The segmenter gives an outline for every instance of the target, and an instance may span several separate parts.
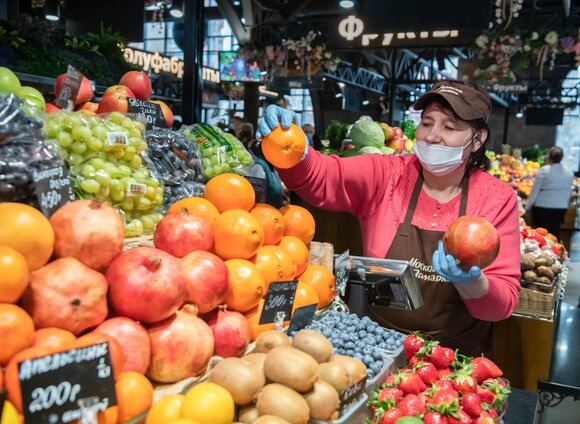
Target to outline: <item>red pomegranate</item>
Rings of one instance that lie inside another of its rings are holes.
[[[156,381],[164,383],[173,383],[183,379],[201,374],[206,368],[213,353],[214,347],[214,338],[211,330],[203,320],[187,312],[178,311],[174,316],[164,321],[151,326],[148,330],[151,343],[151,361],[146,375]]]
[[[187,279],[187,301],[197,305],[200,314],[208,313],[218,305],[224,302],[229,289],[229,272],[223,260],[217,256],[209,252],[203,251],[195,251],[188,254],[180,261],[181,267]]]
[[[224,307],[219,307],[217,310],[204,317],[214,336],[215,343],[214,350],[214,354],[224,357],[242,356],[246,349],[252,338],[252,333],[250,325],[245,316],[238,312],[233,311],[229,311]]]
[[[495,228],[489,221],[481,217],[464,215],[453,222],[443,236],[443,242],[446,252],[453,255],[461,268],[468,270],[473,266],[484,268],[491,264],[497,257],[500,245],[500,240]]]
[[[146,323],[152,323],[164,320],[174,314],[183,303],[186,296],[186,280],[177,259],[162,250],[146,247],[139,247],[117,257],[110,266],[106,275],[109,282],[109,299],[112,307],[116,314]]]
[[[70,331],[76,335],[103,322],[108,313],[107,300],[107,281],[102,274],[84,265],[77,258],[59,258],[30,274],[30,283],[22,298],[22,305],[32,318],[37,328],[55,327]]]
[[[214,237],[212,228],[210,224],[204,220],[196,216],[190,214],[185,210],[178,213],[170,214],[161,219],[157,225],[154,235],[154,242],[156,247],[169,253],[177,257],[182,258],[191,252],[198,250],[208,251],[212,248],[214,241]]]
[[[121,371],[135,371],[144,375],[149,365],[151,352],[150,342],[148,334],[144,327],[132,319],[124,317],[115,317],[107,320],[100,324],[94,331],[106,334],[114,338],[122,347],[125,356],[125,360]]]
[[[57,257],[74,257],[90,268],[100,271],[105,271],[115,257],[122,253],[125,234],[125,228],[122,216],[112,207],[95,200],[77,200],[58,209],[50,219],[55,235],[54,251]]]

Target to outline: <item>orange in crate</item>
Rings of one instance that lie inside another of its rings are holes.
[[[298,164],[301,160],[307,147],[306,137],[302,130],[295,124],[291,124],[288,129],[283,129],[280,125],[272,131],[269,135],[264,137],[261,144],[263,153],[267,160],[277,168],[286,169],[291,168]]]
[[[248,180],[236,174],[230,173],[224,173],[210,179],[206,186],[204,197],[214,205],[218,210],[221,213],[231,209],[240,209],[246,211],[250,211],[255,203],[255,192]]]
[[[335,294],[335,277],[332,272],[322,265],[309,265],[300,277],[300,281],[310,284],[317,292],[319,299],[318,309],[321,309],[329,305],[334,300]]]
[[[21,297],[28,285],[29,281],[29,272],[27,263],[25,257],[19,252],[12,248],[4,246],[0,246],[0,303],[15,303]]]
[[[283,215],[274,207],[270,205],[262,203],[257,203],[251,210],[250,212],[261,224],[264,230],[264,245],[273,245],[278,243],[284,235],[285,225],[285,221]]]
[[[6,366],[13,356],[19,352],[31,346],[34,338],[34,324],[32,318],[27,314],[25,310],[16,305],[5,303],[7,304],[0,304],[0,366]]]
[[[302,281],[298,281],[292,312],[292,315],[296,309],[306,306],[314,304],[319,304],[320,300],[317,292],[315,288],[309,284]]]
[[[296,272],[295,277],[300,276],[304,271],[308,265],[309,259],[309,249],[303,241],[297,237],[293,236],[284,236],[277,245],[289,252],[293,259],[296,265]]]
[[[151,382],[142,374],[132,371],[126,371],[120,373],[115,385],[116,389],[118,413],[118,422],[124,423],[133,419],[149,410],[153,403],[154,388]]]
[[[230,288],[226,297],[226,303],[229,308],[236,311],[244,313],[257,306],[264,292],[265,282],[264,278],[262,274],[255,264],[247,260],[241,259],[232,259],[225,262],[229,272],[230,280]]]
[[[74,348],[74,344],[77,339],[75,335],[71,332],[66,330],[54,327],[49,327],[36,330],[32,346],[37,347],[43,347],[58,350],[65,350]]]
[[[254,259],[257,268],[261,271],[265,281],[265,286],[263,296],[265,296],[271,282],[280,281],[288,281],[293,279],[296,272],[296,266],[291,255],[285,250],[277,246],[262,246],[258,251]]]
[[[216,254],[224,260],[231,259],[250,259],[263,244],[264,236],[264,232],[262,227],[258,220],[250,213],[239,209],[232,209],[221,214],[216,220],[214,224],[214,249]]]
[[[212,225],[220,213],[216,207],[211,202],[204,198],[198,197],[191,197],[187,198],[181,199],[171,205],[166,214],[178,213],[185,209],[190,214],[202,218]]]
[[[300,206],[294,205],[288,205],[281,208],[280,211],[284,217],[285,221],[285,229],[284,236],[295,236],[302,240],[307,246],[312,240],[315,233],[315,226],[316,226],[314,218],[308,210]]]

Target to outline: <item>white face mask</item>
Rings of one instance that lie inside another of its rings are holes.
[[[412,148],[414,152],[424,168],[431,173],[441,176],[445,176],[452,172],[463,164],[465,160],[464,155],[465,150],[479,133],[478,131],[464,147],[451,147],[428,143],[424,141],[417,141]]]

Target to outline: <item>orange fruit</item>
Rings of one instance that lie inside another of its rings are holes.
[[[303,241],[297,237],[293,236],[284,236],[277,245],[282,248],[289,252],[293,258],[296,265],[296,272],[295,277],[300,276],[304,271],[308,265],[309,259],[309,249]]]
[[[263,275],[265,282],[265,284],[263,296],[265,296],[271,282],[280,281],[288,281],[293,279],[296,267],[290,254],[283,249],[277,246],[262,246],[257,252],[255,257],[252,260]]]
[[[198,421],[201,424],[230,424],[234,421],[235,413],[235,404],[232,396],[224,387],[212,382],[206,381],[195,385],[186,392],[181,411],[181,417],[189,419],[194,422]]]
[[[181,199],[171,205],[166,214],[178,213],[185,209],[190,214],[202,218],[212,225],[220,213],[216,207],[208,200],[200,197],[190,197]]]
[[[314,287],[319,297],[319,302],[318,309],[321,309],[329,305],[334,300],[335,294],[335,277],[332,272],[322,265],[309,265],[300,277],[300,281],[307,283]]]
[[[20,352],[13,356],[6,368],[5,373],[5,386],[8,392],[8,398],[17,410],[17,411],[22,413],[22,398],[20,384],[18,364],[28,359],[33,359],[45,356],[55,352],[54,351],[46,348],[32,347],[20,351]]]
[[[216,254],[225,260],[230,259],[250,259],[263,244],[264,236],[264,231],[258,220],[248,212],[237,209],[232,209],[221,214],[216,220],[214,224],[214,249]]]
[[[115,385],[116,389],[118,412],[118,422],[124,423],[133,419],[149,410],[153,403],[154,388],[151,382],[143,375],[137,372],[131,371],[125,371],[120,373]]]
[[[6,366],[12,357],[21,351],[31,346],[34,338],[34,324],[32,318],[27,314],[25,310],[16,305],[5,303],[0,304],[0,366]]]
[[[229,270],[230,282],[230,288],[226,297],[226,304],[231,309],[240,312],[246,312],[257,306],[264,292],[265,283],[263,275],[253,263],[247,260],[241,259],[231,259],[224,262]]]
[[[4,246],[0,246],[0,302],[15,303],[22,295],[29,283],[29,275],[28,266],[26,260],[22,254],[16,250],[12,248]]]
[[[35,347],[44,347],[57,350],[63,350],[72,349],[74,344],[77,339],[75,335],[71,332],[66,330],[54,327],[49,327],[36,330],[32,346]]]
[[[262,143],[262,151],[267,160],[277,168],[287,169],[295,166],[301,161],[307,146],[306,137],[302,130],[295,124],[291,124],[288,129],[283,129],[280,125],[267,136],[263,137]]]
[[[285,229],[284,236],[295,236],[302,240],[307,245],[312,241],[315,231],[315,220],[311,213],[306,209],[300,206],[294,205],[287,205],[279,209],[285,219]]]
[[[284,235],[285,223],[283,215],[274,207],[270,205],[262,203],[258,203],[249,211],[261,224],[264,230],[264,245],[273,245],[278,243]]]
[[[115,380],[117,380],[121,373],[125,360],[125,353],[120,343],[115,339],[107,334],[93,331],[78,338],[75,342],[73,347],[78,348],[90,346],[101,343],[108,342],[108,348],[110,355]]]
[[[230,173],[224,173],[210,179],[206,185],[204,197],[214,205],[218,210],[221,213],[231,209],[241,209],[246,211],[250,211],[254,205],[255,201],[255,192],[248,180],[236,174]]]
[[[23,255],[27,262],[29,271],[33,271],[41,267],[46,264],[52,255],[54,242],[54,232],[49,221],[41,212],[30,206],[18,203],[5,202],[0,204],[0,245],[10,247],[18,251]]]
[[[97,420],[98,424],[117,424],[118,420],[118,406],[114,406],[108,408],[104,411],[98,413],[97,416]]]
[[[274,323],[262,324],[260,325],[259,323],[263,308],[264,304],[264,299],[260,299],[258,305],[244,314],[250,325],[251,330],[252,334],[252,341],[255,341],[260,334],[266,331],[274,329],[275,325]]]
[[[181,409],[185,396],[181,394],[175,394],[163,397],[152,406],[147,415],[145,422],[145,424],[165,424],[170,421],[180,418]]]
[[[297,287],[292,311],[292,315],[296,309],[306,306],[314,304],[319,304],[319,299],[318,294],[315,288],[309,284],[299,280]]]

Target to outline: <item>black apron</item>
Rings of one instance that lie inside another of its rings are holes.
[[[475,318],[471,315],[453,284],[447,281],[432,268],[432,256],[444,234],[442,231],[423,230],[411,224],[423,184],[423,176],[421,171],[412,194],[404,221],[398,225],[396,234],[385,258],[409,261],[414,265],[417,279],[421,291],[424,304],[418,309],[413,311],[397,310],[385,307],[367,305],[368,315],[384,327],[392,328],[405,333],[416,331],[431,339],[439,341],[444,346],[459,350],[462,354],[475,356],[484,353],[487,357],[492,354],[491,322],[483,321]],[[465,215],[468,195],[469,175],[463,178],[459,216]]]

